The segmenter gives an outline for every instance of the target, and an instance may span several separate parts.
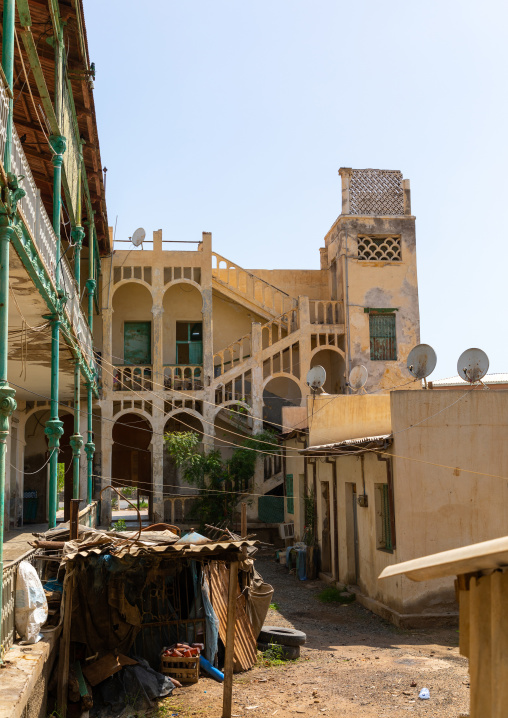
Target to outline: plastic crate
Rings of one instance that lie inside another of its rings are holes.
[[[196,683],[199,679],[199,656],[187,657],[172,657],[163,655],[161,658],[161,667],[160,672],[176,679],[182,683]]]

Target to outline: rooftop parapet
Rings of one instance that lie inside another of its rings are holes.
[[[339,173],[342,180],[342,214],[365,216],[398,216],[411,214],[410,197],[410,185],[409,180],[404,180],[401,172],[397,170],[365,169],[340,168]]]

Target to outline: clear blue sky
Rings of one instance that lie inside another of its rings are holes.
[[[107,166],[107,196],[110,225],[118,215],[117,239],[127,239],[139,225],[148,233],[161,227],[167,240],[199,240],[202,230],[212,231],[214,249],[245,268],[318,268],[323,237],[340,212],[339,166],[399,169],[411,180],[413,212],[416,216],[422,341],[433,345],[439,357],[434,379],[456,374],[456,361],[463,350],[476,345],[488,352],[492,371],[508,371],[506,284],[508,167],[507,134],[508,5],[500,1],[440,0],[339,2],[331,0],[157,0],[141,3],[130,0],[84,0],[91,60],[96,63],[95,96],[103,164]]]

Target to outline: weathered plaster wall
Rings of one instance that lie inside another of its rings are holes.
[[[415,218],[411,216],[389,217],[361,217],[341,215],[326,236],[325,241],[329,266],[336,258],[338,276],[337,281],[338,297],[345,300],[345,281],[346,231],[347,240],[350,339],[351,345],[351,364],[365,364],[369,373],[366,389],[392,388],[413,379],[406,368],[407,356],[412,348],[420,342],[420,334],[416,255]],[[369,314],[364,312],[365,308],[387,309],[392,308],[396,310],[397,361],[372,361],[370,355]],[[358,259],[358,235],[401,235],[401,261],[364,261]]]
[[[329,298],[329,281],[328,272],[322,269],[314,270],[253,269],[248,270],[260,278],[282,290],[291,296],[296,298],[301,295],[305,295],[312,299],[325,299]]]
[[[508,476],[508,393],[494,390],[466,392],[458,389],[445,391],[393,392],[391,396],[393,429],[395,435],[394,452],[394,480],[398,552],[397,561],[403,561],[470,544],[504,536],[508,522],[508,482],[502,478]],[[433,601],[435,605],[447,606],[454,601],[452,579],[419,583],[402,578],[405,611],[419,611],[423,602]],[[411,425],[411,430],[402,431]],[[387,579],[386,584],[396,579]]]
[[[285,522],[294,522],[295,526],[295,536],[294,541],[298,541],[303,540],[305,521],[305,506],[304,502],[305,490],[305,475],[304,458],[297,453],[305,446],[304,438],[296,436],[285,442],[285,475],[293,474],[293,481],[294,513],[288,513],[288,503],[286,498],[285,505]]]
[[[307,400],[309,432],[309,445],[312,446],[338,442],[350,439],[389,434],[391,430],[390,405],[390,395],[344,395],[328,396],[320,395]]]
[[[239,303],[234,303],[225,297],[221,296],[218,292],[214,292],[212,309],[213,313],[213,351],[215,352],[225,348],[233,342],[250,333],[252,322],[257,322],[264,323],[264,319]]]
[[[163,305],[163,334],[162,338],[163,346],[163,364],[176,364],[176,322],[203,322],[203,316],[202,312],[203,304],[201,294],[197,288],[187,283],[178,283],[169,287],[164,294]]]
[[[152,298],[148,289],[142,285],[135,283],[130,283],[119,287],[115,292],[113,296],[112,343],[113,364],[118,364],[120,365],[124,363],[124,325],[126,321],[143,321],[152,322],[153,318],[152,311]],[[152,342],[153,340],[153,324],[152,326]]]

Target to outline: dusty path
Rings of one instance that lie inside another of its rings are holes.
[[[275,587],[274,601],[278,606],[278,611],[270,610],[267,624],[297,627],[308,635],[298,661],[271,668],[257,666],[246,673],[235,675],[233,693],[233,715],[237,717],[275,716],[279,718],[301,715],[359,718],[401,718],[412,714],[437,718],[457,718],[468,715],[469,696],[467,662],[458,652],[458,633],[456,629],[414,630],[408,631],[397,629],[358,605],[322,604],[315,598],[325,585],[319,581],[300,582],[283,567],[266,558],[257,560],[258,571]],[[162,702],[156,715],[160,718],[202,716],[208,718],[221,718],[222,685],[203,677],[196,685],[180,689],[170,698]],[[431,698],[425,701],[417,699],[421,687],[429,687]]]

